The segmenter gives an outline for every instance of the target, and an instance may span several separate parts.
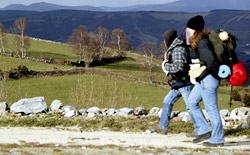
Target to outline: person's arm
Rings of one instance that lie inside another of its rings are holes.
[[[183,71],[184,69],[185,61],[186,63],[186,58],[184,54],[185,54],[185,48],[183,47],[176,47],[172,53],[171,57],[172,55],[171,63],[167,62],[166,64],[165,62],[165,69],[171,73],[176,73],[180,71]]]
[[[214,51],[213,50],[212,44],[210,43],[208,39],[203,39],[199,41],[198,48],[201,62],[203,62],[205,66],[206,66],[209,73],[216,77],[218,76],[218,73],[219,61]]]

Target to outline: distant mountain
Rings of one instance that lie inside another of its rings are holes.
[[[248,0],[178,0],[180,1],[172,2],[173,3],[154,5],[141,7],[139,8],[131,9],[128,11],[162,11],[164,12],[168,11],[183,12],[205,12],[210,11],[216,9],[225,9],[244,10],[250,10],[250,1]]]
[[[137,9],[145,7],[151,6],[153,5],[148,4],[146,5],[136,5],[125,7],[112,7],[102,6],[98,7],[106,11],[129,11],[129,10],[133,11],[137,11]]]
[[[35,3],[27,6],[20,4],[15,4],[9,5],[2,9],[3,10],[14,10],[31,11],[36,11],[41,12],[46,11],[59,10],[63,9],[72,10],[80,10],[97,11],[105,11],[102,9],[97,7],[89,6],[91,5],[77,6],[65,6],[53,4],[42,2],[40,3]]]

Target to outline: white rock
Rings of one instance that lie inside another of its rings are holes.
[[[184,117],[186,112],[180,112],[178,115],[178,117],[183,118]]]
[[[9,110],[8,103],[6,102],[0,102],[0,111],[5,111]]]
[[[50,108],[52,112],[56,111],[60,111],[58,110],[60,109],[64,106],[62,102],[59,100],[55,100],[51,103]]]
[[[160,111],[160,108],[156,107],[154,107],[150,110],[149,115],[153,115],[157,116],[159,111]]]
[[[34,114],[42,112],[47,112],[48,110],[48,108],[46,102],[44,101],[44,97],[37,97],[33,98],[28,98],[22,99],[17,102],[13,103],[11,106],[11,111],[17,113]]]
[[[223,110],[220,110],[220,114],[224,117],[230,116],[230,114],[229,110],[225,109],[221,109]]]
[[[249,125],[248,124],[244,124],[240,127],[244,129],[249,129]]]
[[[162,112],[162,108],[161,108],[158,113],[158,116],[161,117]]]
[[[188,112],[187,111],[182,119],[182,121],[187,122],[192,122],[191,116],[190,116]]]
[[[88,118],[93,118],[97,116],[97,114],[93,112],[88,113],[88,117],[87,115]]]
[[[146,130],[146,134],[151,134],[153,132],[150,130]]]
[[[126,115],[125,116],[129,115],[133,115],[134,113],[133,109],[129,108],[121,108],[123,109],[118,109],[120,110],[116,113],[120,116]]]
[[[235,121],[240,119],[239,114],[239,108],[235,108],[237,109],[232,110],[230,114],[230,118],[231,118]]]
[[[76,107],[68,105],[64,105],[62,108],[62,109],[64,112],[73,111],[77,111]]]
[[[90,108],[86,111],[89,113],[94,113],[100,115],[98,114],[102,114],[101,113],[100,109],[96,107],[91,107],[93,108]]]
[[[64,117],[68,118],[71,117],[79,115],[78,114],[78,112],[74,110],[70,110],[72,111],[67,111],[64,116]]]

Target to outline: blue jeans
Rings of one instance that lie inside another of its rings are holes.
[[[172,110],[172,108],[175,102],[182,96],[186,104],[187,110],[188,112],[188,97],[192,89],[192,86],[187,86],[185,87],[179,88],[178,90],[172,89],[170,91],[166,96],[164,99],[163,103],[164,105],[162,111],[161,117],[160,119],[160,123],[159,127],[163,129],[168,129],[170,119]],[[196,132],[196,123],[194,121],[193,117],[190,112],[191,118],[192,118],[195,130]]]
[[[219,86],[220,82],[220,81],[215,78],[211,75],[209,75],[199,82],[200,83],[197,82],[191,92],[188,99],[190,112],[191,112],[195,120],[197,128],[198,134],[199,135],[201,135],[211,131],[212,130],[212,134],[209,140],[209,142],[214,144],[223,143],[224,141],[224,132],[218,107],[217,98],[217,90]],[[210,126],[206,120],[203,113],[201,107],[200,109],[199,103],[202,99],[204,102],[205,108],[211,123],[212,127],[212,129]]]

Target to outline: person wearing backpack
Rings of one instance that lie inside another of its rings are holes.
[[[155,132],[163,134],[167,134],[170,119],[172,110],[172,108],[175,102],[182,96],[187,106],[188,104],[187,100],[192,88],[192,85],[189,79],[190,79],[188,75],[189,67],[188,60],[188,54],[185,49],[185,46],[182,39],[178,37],[177,33],[175,30],[171,30],[164,33],[164,41],[166,48],[167,46],[167,51],[164,55],[163,68],[164,71],[171,75],[172,79],[171,89],[169,93],[165,96],[163,103],[164,104],[161,115],[160,120],[160,124],[156,126],[152,127],[153,132]],[[193,121],[193,117],[191,116],[191,117]]]
[[[189,71],[189,75],[197,81],[189,96],[188,101],[188,107],[193,117],[197,127],[198,135],[194,140],[193,138],[193,143],[198,143],[207,139],[209,139],[208,142],[203,142],[204,146],[224,146],[224,134],[223,127],[218,107],[217,98],[217,90],[220,84],[220,79],[218,75],[219,66],[221,65],[215,53],[212,45],[208,37],[210,32],[204,28],[205,24],[203,17],[198,15],[190,19],[187,23],[187,33],[189,33],[190,38],[187,38],[190,42],[193,52],[199,55],[200,67]],[[203,100],[205,108],[212,126],[212,129],[205,118],[201,108],[200,109],[199,103]]]

